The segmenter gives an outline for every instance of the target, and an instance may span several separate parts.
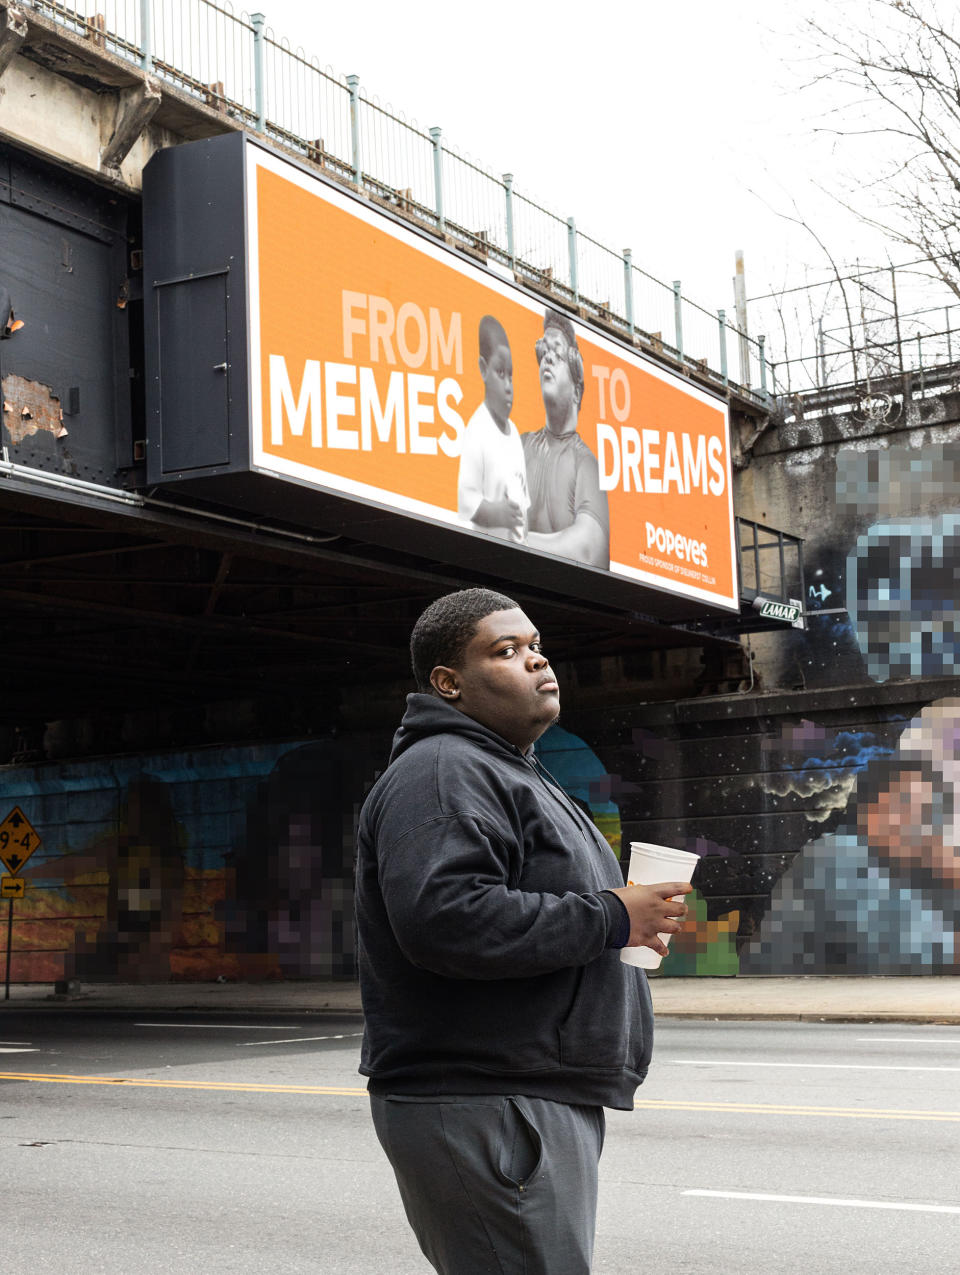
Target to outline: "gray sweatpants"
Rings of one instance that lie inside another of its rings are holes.
[[[370,1095],[376,1133],[394,1169],[406,1214],[427,1259],[441,1275],[590,1275],[596,1220],[598,1163],[604,1140],[605,1118],[601,1107],[577,1106],[514,1095],[469,1095],[426,1098]]]

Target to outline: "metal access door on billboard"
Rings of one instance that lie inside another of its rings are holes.
[[[174,483],[245,508],[427,557],[672,620],[739,610],[727,403],[396,215],[239,133],[161,151],[150,163],[144,177],[145,280],[152,278],[157,296],[174,280],[185,290],[170,303],[147,306],[148,481],[155,486]],[[222,303],[224,323],[201,336],[202,316]],[[230,280],[227,293],[214,295],[199,277]],[[227,425],[219,383],[209,378],[221,366]]]
[[[229,370],[227,337],[226,270],[163,283],[155,288],[159,332],[161,336],[159,351],[160,421],[164,443],[163,462],[166,468],[187,471],[229,463]],[[175,421],[175,429],[163,429],[164,421]]]

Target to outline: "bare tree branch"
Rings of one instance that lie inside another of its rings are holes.
[[[846,87],[853,94],[844,106],[830,110],[832,128],[819,130],[850,141],[881,135],[892,144],[878,167],[875,156],[867,157],[872,170],[855,184],[883,201],[872,199],[868,210],[858,206],[855,197],[847,205],[866,223],[904,244],[925,250],[938,259],[938,275],[960,296],[960,275],[954,268],[960,236],[960,32],[952,12],[946,21],[934,0],[872,0],[860,28],[811,22],[807,25],[820,52],[820,66],[812,84]]]

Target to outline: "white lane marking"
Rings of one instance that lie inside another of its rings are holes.
[[[35,1047],[25,1046],[26,1047],[18,1046],[14,1047],[4,1046],[0,1046],[0,1054],[6,1054],[28,1052],[39,1052]]]
[[[349,1039],[363,1036],[363,1031],[359,1032],[309,1037],[299,1037],[280,1040],[275,1040],[252,1042],[242,1042],[239,1047],[246,1047],[262,1045],[271,1045],[291,1043],[312,1042],[316,1041]]]
[[[176,1030],[183,1028],[254,1031],[273,1030],[282,1031],[297,1030],[297,1025],[279,1025],[275,1026],[252,1024],[193,1023],[167,1022],[169,1023],[137,1022],[133,1026],[139,1027],[169,1029]]]
[[[852,1198],[814,1197],[791,1195],[742,1192],[729,1192],[714,1190],[684,1190],[682,1195],[726,1199],[737,1199],[767,1202],[776,1202],[903,1211],[960,1214],[960,1206],[949,1205],[875,1201]]]
[[[917,1038],[905,1037],[865,1037],[856,1039],[860,1043],[910,1044],[960,1044],[960,1037],[944,1037],[940,1038],[928,1037]]]
[[[862,1064],[837,1064],[794,1062],[770,1062],[734,1060],[669,1059],[660,1061],[677,1065],[770,1068],[804,1068],[811,1069],[934,1072],[955,1073],[960,1072],[960,1067]]]

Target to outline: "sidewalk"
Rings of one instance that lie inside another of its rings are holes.
[[[651,988],[657,1016],[673,1018],[816,1021],[888,1021],[960,1024],[960,976],[888,977],[699,977],[651,979]],[[350,982],[293,981],[254,983],[81,984],[77,994],[57,995],[50,984],[12,985],[9,1001],[0,1000],[0,1013],[22,1009],[270,1013],[327,1012],[360,1014],[358,985]]]

